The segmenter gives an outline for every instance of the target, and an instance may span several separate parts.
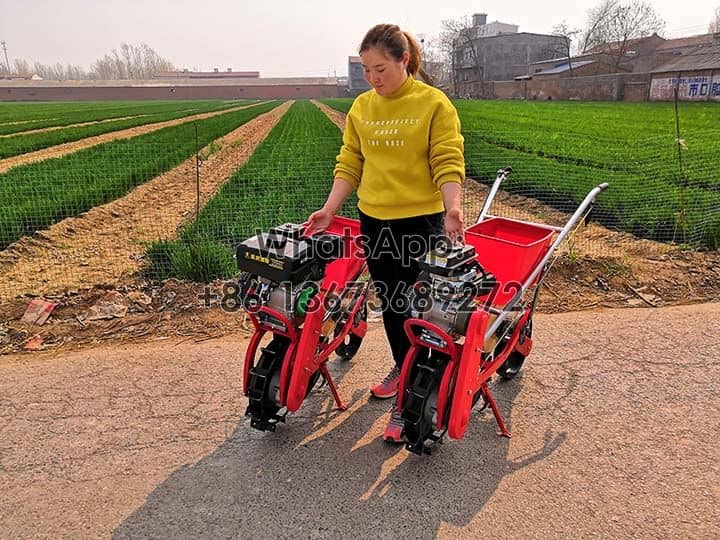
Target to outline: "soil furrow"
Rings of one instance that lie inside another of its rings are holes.
[[[173,169],[138,187],[124,197],[93,209],[79,216],[66,219],[31,237],[24,237],[0,253],[0,298],[10,298],[27,293],[39,295],[88,287],[98,284],[116,284],[122,277],[138,272],[147,243],[154,240],[175,238],[179,228],[194,217],[196,206],[196,158],[192,157]],[[201,164],[200,201],[201,208],[249,157],[293,103],[288,102],[243,125],[213,143],[215,151]]]

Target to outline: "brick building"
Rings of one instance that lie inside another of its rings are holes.
[[[454,65],[457,90],[459,95],[470,95],[470,88],[477,86],[477,82],[510,80],[527,74],[528,65],[539,61],[557,57],[562,50],[564,40],[559,36],[522,32],[518,32],[518,26],[499,22],[487,23],[485,14],[475,14],[473,18],[473,27],[462,32],[456,42]]]
[[[226,71],[220,71],[217,67],[211,72],[197,72],[188,70],[159,72],[153,75],[153,79],[157,79],[170,80],[168,79],[179,80],[185,79],[192,80],[201,79],[224,80],[229,79],[233,80],[240,79],[258,79],[261,74],[257,71],[233,71],[232,68],[227,68]]]
[[[720,101],[720,44],[707,46],[699,46],[672,60],[656,67],[652,72],[652,79],[650,84],[649,99],[654,101],[659,100],[673,100],[676,88],[680,99],[687,101]]]
[[[589,50],[587,54],[604,54],[623,70],[639,73],[647,73],[652,72],[662,65],[671,62],[681,56],[689,54],[695,54],[701,48],[720,45],[720,32],[673,39],[665,39],[656,34],[646,37],[627,41],[624,45],[618,42],[604,44]]]
[[[371,88],[369,84],[365,79],[364,74],[364,69],[361,63],[361,58],[358,56],[348,56],[348,92],[350,96],[355,96]]]

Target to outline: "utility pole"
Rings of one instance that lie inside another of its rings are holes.
[[[4,53],[6,64],[7,69],[8,73],[10,72],[10,68],[7,53],[6,43],[7,42],[3,41],[1,43]]]

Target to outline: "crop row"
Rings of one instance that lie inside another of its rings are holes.
[[[241,104],[240,100],[230,103],[219,100],[187,101],[177,101],[82,102],[66,103],[0,103],[0,135],[5,135],[38,129],[71,125],[72,124],[149,114],[186,110],[191,112],[199,108],[206,110]]]
[[[257,231],[286,222],[304,222],[310,213],[323,204],[332,184],[332,171],[341,142],[341,134],[335,125],[313,105],[306,101],[297,101],[289,110],[266,138],[253,153],[247,163],[236,171],[231,178],[201,212],[199,218],[185,228],[178,241],[156,243],[147,254],[151,262],[150,272],[155,278],[171,275],[202,281],[232,275],[235,269],[232,254],[237,244]],[[342,211],[343,215],[356,215],[354,196],[348,199]]]
[[[272,102],[206,119],[161,129],[138,137],[106,143],[62,157],[14,168],[0,175],[0,249],[5,247],[22,236],[44,228],[66,217],[75,215],[122,196],[133,188],[170,169],[193,155],[197,149],[226,134],[259,115],[277,106],[279,102]],[[199,139],[196,143],[196,128]]]
[[[683,133],[684,145],[681,151],[685,167],[681,170],[679,164],[674,119],[666,104],[616,104],[615,116],[592,109],[585,110],[586,117],[581,121],[573,109],[559,109],[567,112],[567,116],[559,118],[554,104],[546,104],[545,112],[536,102],[527,104],[537,115],[533,121],[526,121],[531,113],[524,111],[524,117],[508,112],[504,120],[491,106],[489,111],[486,102],[459,101],[458,108],[464,131],[494,145],[563,162],[600,169],[650,175],[670,182],[720,189],[720,180],[710,164],[720,153],[720,130],[715,127],[686,129]],[[652,131],[642,124],[647,112],[646,105],[650,105],[656,114]],[[714,105],[690,104],[699,106],[689,109],[701,117],[705,114],[705,108]],[[621,115],[632,118],[635,113],[635,123],[633,127]],[[509,103],[508,106],[518,108],[518,103]],[[584,104],[568,104],[583,108]],[[623,125],[622,131],[618,132],[618,125]],[[602,104],[606,107],[614,104]],[[651,137],[644,136],[649,132]]]
[[[168,111],[105,122],[36,133],[25,134],[21,133],[7,138],[0,138],[0,159],[11,157],[65,143],[81,140],[85,138],[139,126],[182,118],[191,115],[218,111],[218,102],[204,102],[191,109],[183,108]]]
[[[528,195],[565,211],[573,210],[591,188],[606,181],[611,187],[598,198],[593,218],[608,226],[630,232],[638,236],[666,241],[671,239],[702,244],[712,248],[720,247],[720,194],[702,189],[681,187],[653,177],[608,170],[603,172],[595,168],[571,164],[489,144],[466,134],[466,164],[469,176],[488,183],[492,181],[498,168],[510,165],[514,171],[506,185],[506,189]]]
[[[684,123],[693,127],[684,131],[683,165],[681,170],[675,137],[674,108],[667,103],[561,103],[474,101],[457,100],[465,141],[465,155],[469,175],[490,183],[498,168],[511,165],[515,171],[509,184],[539,199],[566,210],[578,203],[591,187],[605,181],[612,186],[598,201],[596,218],[606,224],[646,237],[662,240],[687,240],[713,247],[720,245],[720,176],[717,172],[717,157],[720,153],[720,138],[712,114],[717,112],[716,104],[683,104],[681,112]],[[349,109],[351,99],[323,100],[339,110]]]

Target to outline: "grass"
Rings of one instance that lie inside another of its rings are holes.
[[[145,125],[177,119],[197,114],[212,112],[228,108],[228,105],[222,102],[211,101],[199,103],[188,109],[187,105],[181,107],[176,107],[169,110],[130,118],[119,119],[101,123],[66,128],[45,132],[24,134],[20,133],[10,137],[0,138],[0,159],[11,157],[61,144],[80,140],[102,134]]]
[[[202,210],[198,219],[185,227],[177,241],[156,243],[148,252],[147,274],[153,278],[170,276],[201,281],[231,277],[236,271],[225,263],[233,256],[236,245],[258,231],[287,222],[303,223],[310,214],[324,203],[332,183],[332,172],[337,152],[341,144],[341,132],[327,117],[308,101],[297,101],[288,111],[254,152],[246,164],[237,170],[230,179]],[[341,213],[352,216],[355,212],[356,200],[353,195],[346,203]],[[190,259],[194,253],[199,257],[196,263],[190,266]]]
[[[277,106],[280,102],[271,102],[246,109],[227,113],[204,120],[165,128],[133,138],[109,142],[58,158],[14,168],[0,175],[0,248],[4,248],[22,236],[47,227],[66,217],[77,215],[91,208],[122,196],[137,186],[167,171],[192,156],[196,151],[261,114]],[[196,126],[199,138],[196,143]]]

